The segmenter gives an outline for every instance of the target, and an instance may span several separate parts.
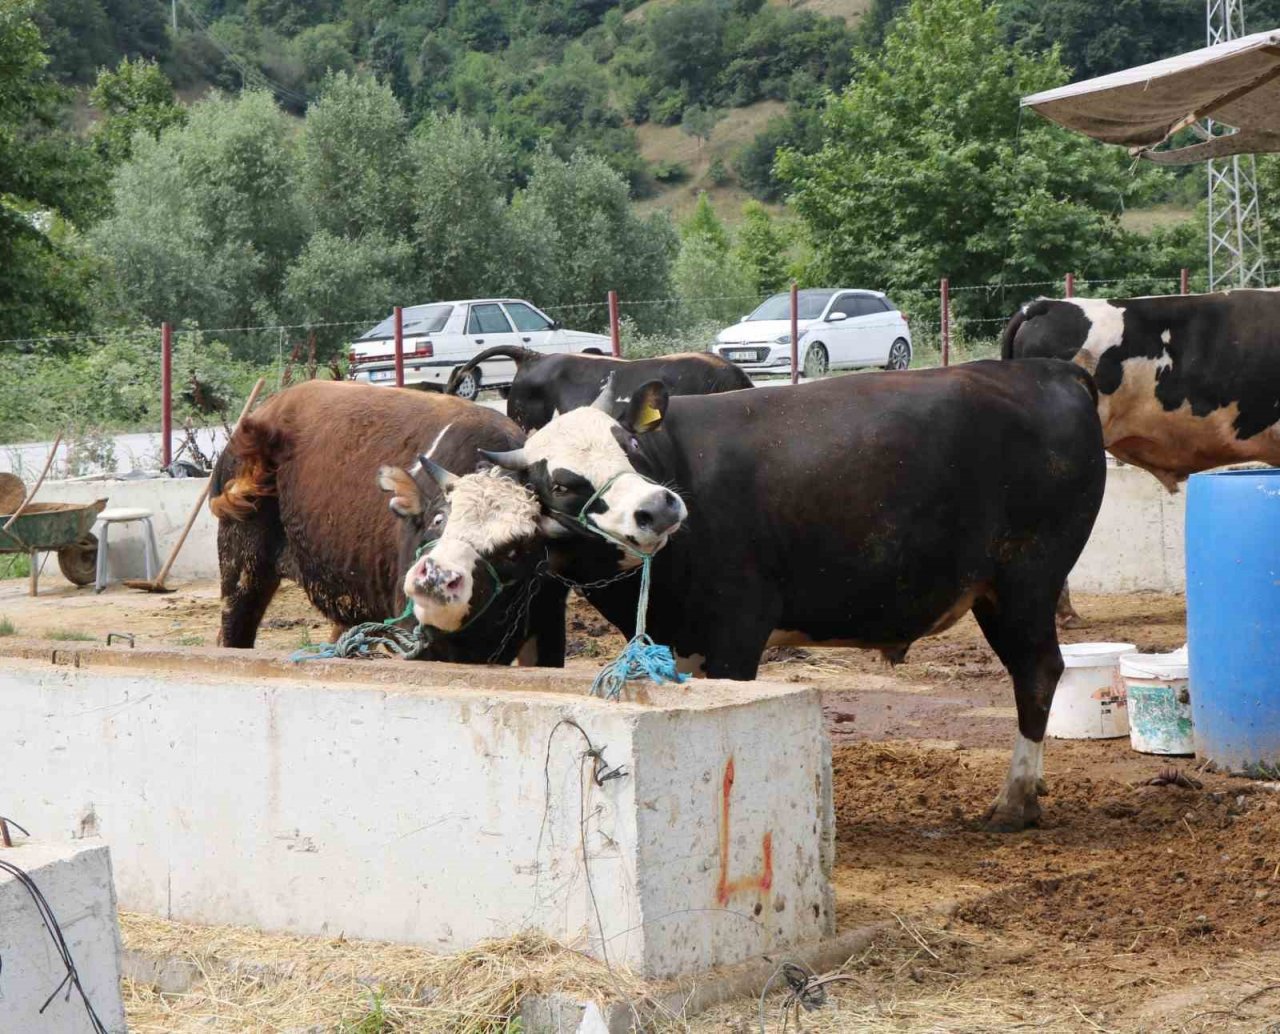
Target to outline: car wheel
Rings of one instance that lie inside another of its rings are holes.
[[[803,363],[803,373],[806,378],[813,379],[819,378],[829,371],[829,357],[824,345],[820,344],[813,344],[807,349]]]
[[[464,400],[473,401],[477,398],[480,390],[480,383],[479,372],[473,369],[468,372],[458,381],[454,394]]]
[[[905,370],[909,367],[912,356],[911,344],[905,339],[900,338],[893,341],[884,369],[891,371],[898,371]]]

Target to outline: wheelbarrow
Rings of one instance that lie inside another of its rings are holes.
[[[26,553],[31,558],[29,595],[37,596],[39,571],[38,554],[44,552],[56,552],[60,570],[69,581],[78,586],[90,585],[95,580],[98,542],[91,530],[108,500],[101,499],[91,504],[61,503],[31,503],[17,518],[7,530],[0,530],[0,555]],[[0,513],[0,529],[7,523],[9,516]]]

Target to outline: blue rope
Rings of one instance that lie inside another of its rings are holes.
[[[419,659],[432,642],[428,629],[420,624],[411,632],[389,622],[370,622],[354,626],[346,631],[333,643],[319,644],[299,649],[292,654],[290,660],[296,663],[312,660],[363,658],[371,657],[375,648],[384,648],[391,654],[410,660]]]
[[[650,585],[652,554],[640,554],[642,564],[640,593],[635,634],[618,657],[603,668],[594,680],[590,691],[591,695],[617,701],[626,682],[644,677],[656,684],[687,682],[691,676],[677,672],[674,655],[669,647],[655,643],[645,631]]]

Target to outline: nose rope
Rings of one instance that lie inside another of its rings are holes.
[[[605,666],[595,678],[590,691],[591,695],[615,701],[620,700],[623,687],[629,681],[645,677],[655,684],[687,682],[691,676],[678,672],[673,652],[670,647],[656,643],[645,631],[649,600],[653,554],[640,551],[592,521],[588,511],[620,477],[630,473],[655,487],[661,487],[651,479],[631,469],[617,472],[591,495],[574,519],[585,529],[611,542],[641,561],[641,579],[636,622],[636,631],[617,658]],[[560,511],[566,518],[574,515]]]
[[[296,650],[290,659],[296,663],[310,660],[368,658],[378,646],[394,655],[410,661],[421,658],[436,639],[460,634],[473,625],[512,583],[504,582],[492,564],[484,556],[477,554],[494,584],[494,591],[476,613],[457,629],[447,632],[417,623],[411,631],[398,626],[413,614],[413,600],[409,599],[400,615],[377,622],[362,623],[347,630],[333,644],[317,644]],[[415,552],[415,565],[422,555],[441,540],[437,538],[424,541]]]

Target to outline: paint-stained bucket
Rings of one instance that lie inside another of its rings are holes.
[[[1190,755],[1195,754],[1187,652],[1184,648],[1165,654],[1128,654],[1120,658],[1120,672],[1127,692],[1131,743],[1134,750],[1144,753],[1166,755]]]
[[[1118,674],[1117,663],[1121,655],[1134,651],[1134,645],[1126,643],[1083,643],[1063,645],[1061,651],[1065,668],[1054,696],[1047,726],[1047,734],[1058,738],[1083,739],[1119,738],[1129,734],[1129,726],[1124,689]]]

